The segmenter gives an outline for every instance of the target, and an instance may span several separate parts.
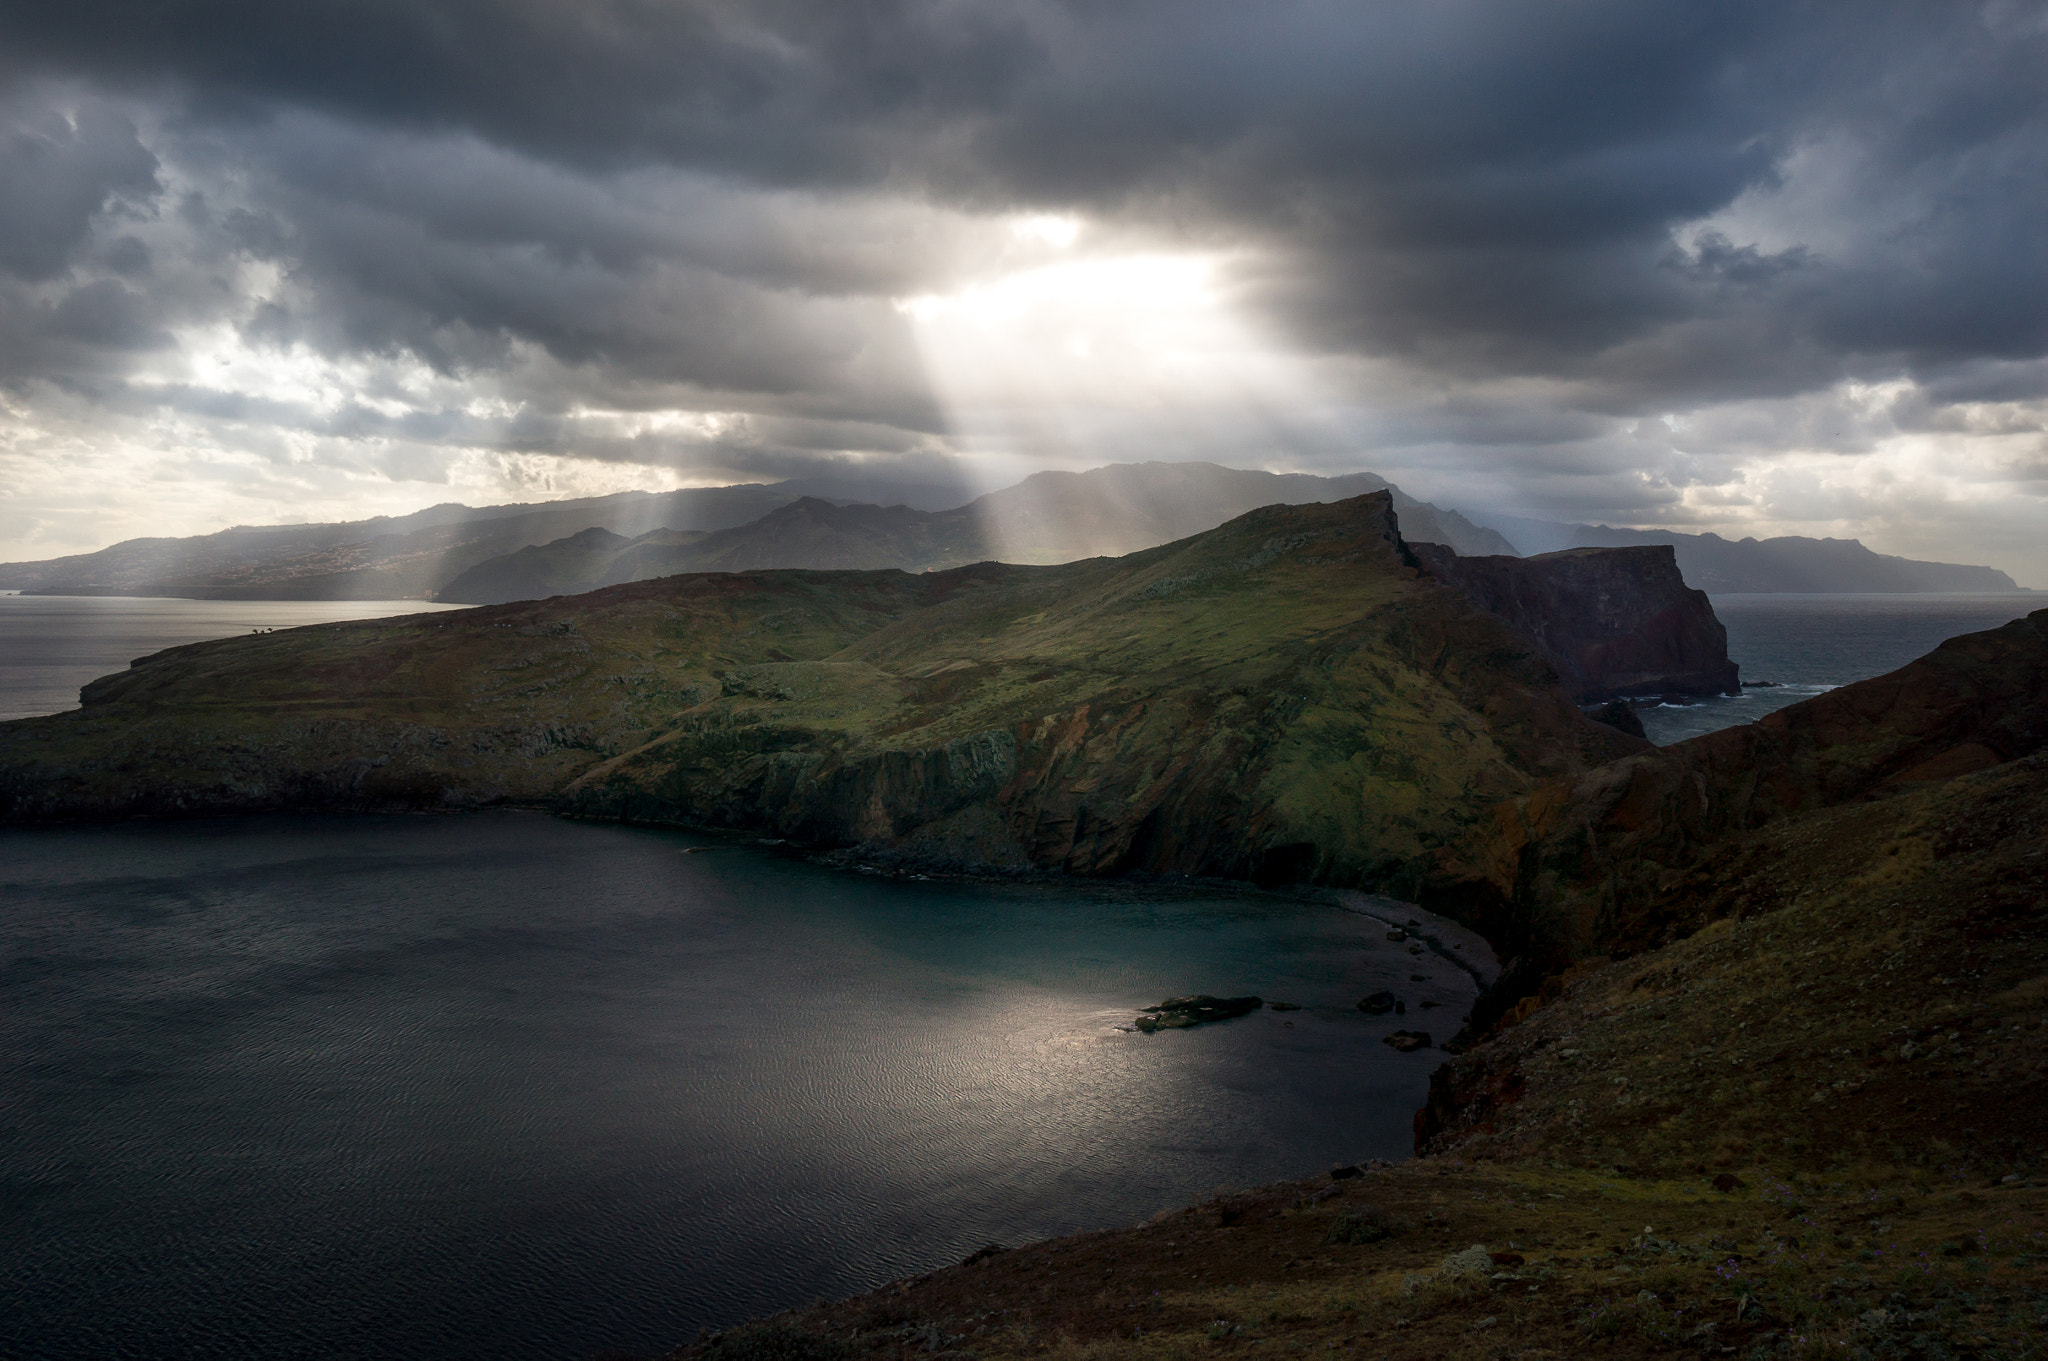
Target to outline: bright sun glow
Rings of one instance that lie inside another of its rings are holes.
[[[1232,256],[1216,253],[1154,252],[1069,258],[970,284],[953,292],[899,300],[898,309],[910,319],[932,386],[946,408],[951,435],[970,456],[1070,463],[1150,457],[1220,457],[1239,465],[1285,462],[1324,437],[1314,428],[1329,404],[1319,399],[1305,364],[1247,321],[1231,297]]]
[[[1020,241],[1040,244],[1062,250],[1072,247],[1081,235],[1082,225],[1080,219],[1072,216],[1040,214],[1019,217],[1011,220],[1010,229],[1012,236]]]

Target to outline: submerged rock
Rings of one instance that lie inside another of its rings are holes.
[[[1389,991],[1378,991],[1360,1000],[1356,1006],[1359,1010],[1369,1015],[1381,1015],[1397,1011],[1405,1014],[1405,1006],[1397,996]]]
[[[1136,1020],[1136,1028],[1146,1034],[1161,1029],[1186,1028],[1205,1023],[1230,1019],[1250,1013],[1263,1005],[1262,999],[1256,996],[1222,998],[1206,995],[1192,995],[1168,999],[1145,1010]]]
[[[1432,1043],[1432,1037],[1426,1032],[1399,1030],[1386,1037],[1383,1042],[1400,1052],[1409,1052],[1429,1047]]]

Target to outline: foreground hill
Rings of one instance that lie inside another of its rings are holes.
[[[1264,505],[1332,502],[1374,491],[1388,491],[1409,541],[1442,543],[1462,554],[1513,554],[1507,541],[1452,512],[1414,500],[1372,473],[1327,478],[1236,470],[1203,463],[1108,466],[1083,473],[1043,473],[957,508],[938,512],[803,498],[748,524],[701,536],[658,531],[633,539],[588,532],[478,563],[444,586],[436,598],[452,603],[496,603],[568,594],[676,573],[792,568],[926,572],[988,561],[1047,565],[1136,552],[1207,530]]]
[[[1265,508],[1205,534],[1141,553],[1053,567],[979,566],[931,574],[778,572],[667,578],[549,602],[287,631],[174,649],[86,687],[81,711],[0,727],[0,811],[15,820],[304,807],[457,807],[510,799],[609,817],[688,820],[944,862],[1108,872],[1135,869],[1384,883],[1402,880],[1489,804],[1642,746],[1581,716],[1530,645],[1458,592],[1419,575],[1383,492],[1332,505]]]
[[[1742,906],[1728,887],[1739,879],[1722,849],[1760,828],[2007,765],[2048,746],[2048,609],[1985,632],[1961,636],[1896,671],[1817,696],[1757,721],[1649,751],[1502,803],[1460,843],[1443,849],[1429,886],[1430,901],[1475,924],[1520,964],[1492,999],[1503,1006],[1532,980],[1609,949],[1641,950]]]

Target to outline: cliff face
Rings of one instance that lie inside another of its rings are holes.
[[[2048,609],[1996,629],[1954,639],[1893,673],[1832,691],[1745,725],[1640,754],[1506,801],[1455,846],[1445,848],[1425,900],[1470,920],[1519,964],[1494,1002],[1497,1007],[1579,956],[1643,949],[1742,905],[1722,893],[1729,869],[1715,857],[1746,834],[1778,822],[2004,765],[2048,747]]]
[[[1415,570],[1384,492],[1332,505],[1268,507],[1201,536],[1129,556],[1041,569],[988,564],[937,574],[777,572],[668,578],[544,602],[253,636],[169,651],[87,688],[82,711],[0,727],[0,807],[13,819],[319,807],[457,807],[508,798],[599,816],[686,820],[936,860],[1104,873],[1132,869],[1405,885],[1490,804],[1642,747],[1582,717],[1556,687],[1548,666],[1498,620]]]
[[[1726,634],[1704,592],[1687,587],[1670,547],[1579,548],[1524,559],[1502,556],[1462,557],[1439,545],[1424,544],[1415,549],[1426,571],[1439,580],[1454,586],[1532,642],[1557,671],[1576,703],[1591,704],[1622,696],[1668,693],[1700,694],[1731,693],[1738,689],[1738,668],[1726,656]]]

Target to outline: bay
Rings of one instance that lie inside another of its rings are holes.
[[[956,1261],[978,1247],[1132,1222],[1228,1184],[1254,1184],[1373,1156],[1402,1158],[1438,1052],[1397,1053],[1379,1041],[1402,1025],[1449,1035],[1475,991],[1462,967],[1387,941],[1385,923],[1328,901],[1177,885],[998,886],[880,879],[691,836],[506,812],[433,817],[279,818],[0,831],[0,1061],[9,1075],[0,1125],[0,1354],[25,1356],[576,1357],[611,1348],[648,1355],[714,1327]],[[1137,1007],[1187,992],[1254,993],[1304,1006],[1182,1032],[1129,1033]],[[1365,1017],[1355,1001],[1384,987],[1408,999],[1408,1016]]]

